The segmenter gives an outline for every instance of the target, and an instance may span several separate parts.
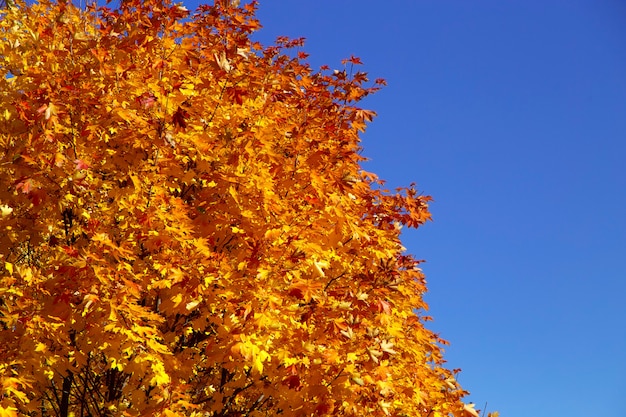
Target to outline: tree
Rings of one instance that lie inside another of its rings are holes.
[[[303,41],[280,38],[275,46],[265,47],[251,41],[250,34],[259,27],[254,5],[222,0],[200,7],[194,14],[165,0],[127,0],[116,9],[88,7],[84,11],[65,1],[27,4],[17,0],[2,10],[0,52],[0,416],[174,416],[367,415],[454,416],[478,415],[460,400],[466,394],[443,364],[441,340],[423,325],[425,281],[416,261],[404,253],[399,236],[400,226],[416,227],[430,218],[426,198],[411,187],[392,193],[382,190],[380,180],[360,168],[359,134],[375,113],[355,106],[360,99],[376,90],[384,81],[369,84],[365,73],[351,70],[361,62],[355,57],[344,61],[344,71],[312,70],[297,49]]]

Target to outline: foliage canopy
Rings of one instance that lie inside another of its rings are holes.
[[[412,188],[383,192],[375,176],[360,169],[359,134],[375,114],[355,105],[384,81],[368,86],[366,73],[351,70],[360,63],[356,57],[345,61],[343,71],[312,71],[296,48],[303,40],[280,39],[268,48],[252,42],[249,35],[259,27],[254,6],[219,0],[192,13],[165,0],[124,1],[116,8],[76,7],[67,2],[24,3],[17,0],[2,10],[0,27],[0,416],[159,416],[274,416],[343,415],[476,416],[450,371],[443,367],[440,338],[424,327],[424,319],[413,311],[424,308],[425,280],[414,259],[404,254],[399,237],[400,225],[416,227],[429,219],[427,200]]]

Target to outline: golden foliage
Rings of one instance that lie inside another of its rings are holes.
[[[315,415],[467,416],[476,413],[460,401],[465,393],[443,365],[439,340],[413,311],[424,308],[425,280],[414,259],[403,254],[398,226],[416,227],[429,219],[427,200],[411,188],[391,193],[380,190],[380,181],[360,169],[359,134],[375,114],[356,106],[357,101],[379,88],[382,79],[369,88],[364,72],[313,70],[291,48],[303,42],[279,38],[277,46],[264,47],[251,41],[249,35],[260,26],[254,16],[255,6],[217,0],[191,14],[184,7],[159,0],[124,0],[119,8],[78,9],[70,3],[42,1],[30,5],[17,0],[0,13],[0,415],[310,416]],[[356,57],[344,64],[360,65]]]

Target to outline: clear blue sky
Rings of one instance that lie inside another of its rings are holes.
[[[261,0],[258,15],[264,28],[256,38],[268,44],[278,35],[307,38],[306,50],[314,67],[324,64],[339,68],[342,57],[360,56],[372,78],[385,77],[390,85],[363,104],[379,114],[364,137],[364,154],[372,160],[364,166],[394,187],[416,182],[423,192],[433,196],[434,222],[404,235],[405,247],[417,257],[428,260],[424,267],[431,290],[427,298],[435,321],[429,326],[452,343],[445,351],[450,368],[463,368],[459,380],[479,409],[499,410],[502,417],[553,417],[626,416],[626,38],[626,2],[619,0],[556,1],[534,0],[452,1],[440,0]]]

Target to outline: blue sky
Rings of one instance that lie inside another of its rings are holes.
[[[364,136],[364,154],[372,160],[364,165],[394,187],[416,182],[423,192],[433,196],[434,222],[403,235],[406,248],[418,258],[428,260],[423,268],[428,278],[431,328],[452,343],[445,351],[450,368],[463,368],[459,380],[479,409],[499,410],[502,417],[625,416],[626,402],[626,208],[626,5],[622,0],[555,1],[521,0],[466,1],[402,0],[261,0],[258,15],[264,27],[256,38],[267,44],[280,35],[308,38],[305,49],[313,66],[340,67],[340,60],[353,55],[361,57],[372,79],[384,76],[390,85],[363,104],[379,114]]]

